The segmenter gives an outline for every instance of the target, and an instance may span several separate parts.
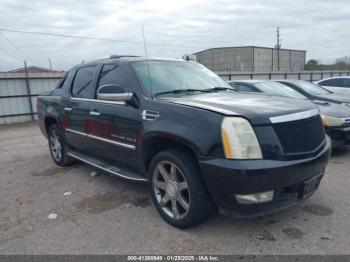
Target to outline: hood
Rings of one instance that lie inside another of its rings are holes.
[[[202,94],[177,97],[168,97],[170,96],[159,98],[164,101],[199,108],[230,116],[242,116],[250,120],[255,125],[271,124],[270,118],[280,116],[292,114],[315,109],[315,105],[309,101],[278,96],[256,93],[252,93],[248,94],[236,92],[220,92],[216,93]]]
[[[319,107],[321,114],[322,114],[333,117],[342,118],[350,118],[350,107],[345,106],[329,102],[321,101],[312,101]]]
[[[327,101],[339,104],[340,103],[350,103],[350,94],[345,93],[331,93],[329,94],[321,95],[317,95],[317,99],[320,100]]]

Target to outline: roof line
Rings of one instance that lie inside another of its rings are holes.
[[[257,48],[275,50],[276,48],[269,47],[257,46],[232,46],[230,47],[219,47],[209,48],[192,54],[194,54],[194,55],[208,51],[217,49],[221,49],[238,48]],[[294,51],[305,52],[307,51],[305,50],[289,49],[285,48],[281,48],[280,50]]]

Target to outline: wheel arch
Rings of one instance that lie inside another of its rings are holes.
[[[148,173],[149,166],[151,161],[156,154],[162,151],[170,148],[174,148],[181,149],[186,151],[198,162],[201,153],[198,147],[186,139],[182,137],[167,133],[157,132],[155,133],[149,134],[143,139],[141,147],[141,152],[143,160],[144,167],[146,172]]]
[[[58,121],[55,116],[54,116],[50,114],[49,114],[45,116],[44,119],[44,125],[46,133],[47,135],[48,133],[49,127],[53,124],[58,124]]]

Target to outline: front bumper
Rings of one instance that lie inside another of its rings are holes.
[[[273,212],[280,209],[287,207],[295,203],[299,199],[309,197],[314,191],[304,193],[303,191],[305,184],[304,182],[314,178],[321,180],[330,157],[331,149],[331,143],[328,137],[326,143],[323,149],[317,156],[310,158],[298,160],[281,161],[275,160],[241,160],[213,159],[200,161],[200,167],[210,194],[222,213],[234,216],[255,216]],[[239,204],[236,199],[235,194],[239,194],[243,195],[274,190],[274,197],[272,201],[259,204]]]
[[[339,146],[347,144],[350,144],[350,126],[346,126],[348,127],[326,127],[326,131],[329,136],[331,137],[333,145],[335,146]]]

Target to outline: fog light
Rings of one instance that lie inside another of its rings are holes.
[[[272,200],[274,195],[274,191],[265,191],[267,192],[254,193],[256,194],[240,195],[236,194],[235,196],[237,200],[240,204],[251,204],[262,203],[267,202]]]

